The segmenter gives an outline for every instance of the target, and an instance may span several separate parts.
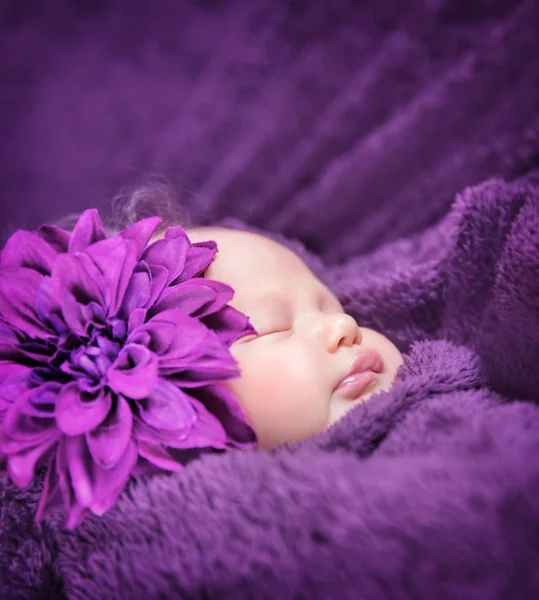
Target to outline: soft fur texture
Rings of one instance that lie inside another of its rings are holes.
[[[539,397],[539,190],[532,177],[509,184],[496,179],[466,190],[456,200],[449,215],[425,234],[390,244],[373,253],[325,271],[349,311],[363,323],[387,332],[407,353],[394,388],[357,407],[325,433],[271,454],[252,452],[201,457],[181,473],[135,481],[113,509],[102,518],[89,518],[73,533],[64,530],[60,514],[42,526],[31,523],[40,482],[23,494],[4,483],[0,524],[7,544],[2,555],[3,598],[40,598],[52,588],[72,599],[205,598],[535,598],[539,585]]]

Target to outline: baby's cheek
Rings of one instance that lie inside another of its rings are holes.
[[[240,364],[241,374],[240,378],[228,381],[228,387],[238,400],[255,430],[259,439],[259,446],[263,448],[274,447],[285,442],[293,442],[307,437],[323,430],[329,417],[329,408],[328,403],[321,393],[320,386],[315,377],[316,368],[290,345],[264,344],[260,343],[256,348],[254,343],[250,348],[244,347],[233,353]]]
[[[288,395],[287,380],[280,367],[279,361],[273,360],[271,356],[266,356],[266,360],[257,360],[253,354],[240,361],[241,374],[239,379],[231,381],[232,386],[236,389],[239,399],[247,413],[251,415],[256,422],[267,424],[275,421],[282,416],[286,408],[282,399]]]

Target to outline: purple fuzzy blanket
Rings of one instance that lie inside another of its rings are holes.
[[[539,591],[539,336],[539,179],[532,176],[509,184],[495,179],[462,192],[443,221],[422,233],[387,245],[372,254],[356,257],[339,266],[323,269],[321,262],[303,251],[304,258],[324,273],[348,309],[363,324],[385,331],[407,354],[393,389],[356,408],[324,434],[268,454],[255,452],[207,455],[191,463],[183,473],[135,481],[105,517],[90,517],[74,532],[65,531],[60,515],[39,526],[32,521],[41,482],[39,477],[30,490],[19,491],[3,481],[0,491],[0,524],[3,548],[0,557],[1,597],[5,599],[58,598],[94,599],[205,598],[307,599],[350,598],[467,599],[536,598]]]

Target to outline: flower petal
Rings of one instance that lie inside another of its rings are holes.
[[[102,515],[114,505],[118,497],[127,485],[130,476],[137,462],[138,457],[136,447],[133,441],[129,441],[127,448],[115,466],[109,469],[104,469],[94,464],[94,477],[93,500],[90,508],[93,513],[99,516]]]
[[[227,435],[223,426],[216,417],[205,408],[202,403],[192,397],[192,404],[196,413],[197,418],[190,431],[188,436],[175,438],[168,441],[166,445],[172,448],[179,449],[186,449],[208,447],[212,447],[218,449],[222,449],[226,447]]]
[[[167,280],[167,285],[177,277],[183,271],[188,253],[190,243],[186,237],[177,237],[175,238],[168,238],[160,239],[151,244],[144,252],[141,259],[147,263],[150,267],[155,266],[162,266],[166,268],[168,273]]]
[[[59,434],[57,431],[56,434],[52,434],[41,443],[12,455],[8,455],[8,469],[9,475],[15,485],[25,488],[32,482],[36,471],[47,459],[54,446],[57,442],[59,438]]]
[[[114,505],[118,495],[122,492],[137,461],[137,454],[135,444],[130,442],[122,456],[114,467],[106,470],[93,463],[83,436],[79,436],[71,438],[63,438],[57,454],[57,469],[58,479],[68,514],[67,527],[72,530],[81,522],[87,506],[94,514],[101,515]]]
[[[15,353],[12,359],[13,360],[23,364],[30,365],[37,362],[44,364],[51,362],[55,351],[51,345],[38,339],[37,341],[21,342],[13,349]]]
[[[166,268],[159,265],[152,265],[149,267],[151,275],[151,292],[150,297],[146,305],[147,309],[153,305],[166,287],[168,278],[168,272]]]
[[[63,254],[58,257],[53,267],[52,273],[53,287],[56,297],[64,306],[64,319],[65,317],[65,305],[68,298],[75,302],[75,304],[86,305],[93,301],[102,306],[106,306],[106,297],[104,293],[106,289],[105,278],[93,261],[87,254],[81,252],[76,254]],[[69,309],[73,312],[73,304]]]
[[[2,423],[6,412],[21,396],[27,393],[30,386],[30,382],[32,375],[32,369],[23,367],[18,369],[16,363],[12,366],[2,363],[3,372],[1,373],[3,380],[0,386],[0,424]]]
[[[55,393],[51,389],[42,391],[42,385],[40,388],[28,390],[7,407],[3,421],[2,430],[0,434],[0,446],[3,452],[11,455],[46,442],[50,437],[57,434],[54,417],[54,412],[43,407],[43,411],[39,411],[39,397],[35,407],[30,403],[30,398],[41,393],[49,398],[55,397]]]
[[[49,381],[32,390],[32,393],[28,395],[25,403],[22,408],[25,415],[43,419],[55,419],[55,408],[58,394],[62,387],[61,384],[55,381]]]
[[[16,334],[13,330],[9,325],[5,324],[0,321],[0,357],[5,358],[9,357],[12,353],[13,347],[19,343],[19,340]]]
[[[37,235],[28,231],[20,230],[12,235],[8,240],[5,245],[0,256],[0,268],[11,268],[24,267],[34,270],[43,275],[50,275],[53,263],[57,255],[53,248]]]
[[[54,293],[52,277],[44,276],[37,291],[36,300],[36,311],[38,319],[58,334],[64,332],[67,328],[61,316],[61,307]]]
[[[192,398],[192,403],[197,413],[197,420],[187,438],[172,440],[166,445],[178,449],[189,449],[195,447],[212,447],[218,449],[237,448],[247,450],[255,447],[257,439],[254,429],[247,422],[246,417],[237,401],[225,387],[216,385],[196,390],[197,398]]]
[[[19,394],[26,390],[28,385],[27,381],[31,371],[30,367],[24,365],[16,362],[0,360],[0,406],[6,395],[10,380],[22,375],[23,379],[17,379],[18,383],[18,386],[16,391],[10,395],[13,399],[17,398]]]
[[[134,310],[141,307],[148,308],[152,306],[163,291],[166,285],[168,277],[168,272],[166,268],[158,265],[149,266],[144,262],[140,261],[137,265],[130,281],[124,297],[120,313],[123,315],[131,315]]]
[[[69,436],[65,438],[65,449],[68,469],[71,482],[77,503],[83,507],[89,507],[93,499],[92,470],[92,459],[87,446],[85,436],[81,435]]]
[[[44,276],[36,271],[26,268],[18,268],[16,269],[7,269],[0,271],[0,314],[3,321],[9,323],[12,329],[23,333],[30,337],[45,339],[52,337],[53,332],[40,322],[36,312],[36,299],[39,288]]]
[[[41,225],[36,231],[36,235],[42,239],[54,249],[58,253],[67,253],[69,248],[69,242],[71,238],[71,234],[63,229],[54,226],[46,225]]]
[[[108,317],[116,316],[120,308],[130,280],[137,261],[137,243],[132,240],[116,236],[97,243],[87,248],[86,252],[103,275],[104,285],[107,292]]]
[[[228,379],[238,375],[238,364],[227,348],[212,331],[206,331],[206,337],[196,350],[186,354],[180,346],[180,351],[176,351],[175,347],[171,348],[168,352],[159,359],[159,375],[173,378],[175,382],[181,382],[181,386],[199,386],[219,380]]]
[[[59,441],[56,454],[56,471],[60,489],[64,502],[64,506],[67,513],[67,527],[72,529],[82,520],[88,509],[79,504],[74,492],[72,481],[69,470],[68,465],[67,441],[69,438],[62,436]]]
[[[88,349],[88,352],[98,355],[99,351],[105,355],[111,362],[116,358],[121,348],[120,344],[112,341],[104,336],[100,335],[96,335],[94,339],[97,344],[97,349]]]
[[[80,252],[72,255],[60,255],[55,262],[55,270],[53,270],[53,279],[56,293],[59,299],[63,298],[64,292],[67,291],[74,295],[81,304],[87,304],[93,301],[105,306],[107,298],[104,291],[106,281],[104,275],[99,267],[88,253],[84,252]]]
[[[202,404],[194,403],[200,420],[202,410],[201,406],[219,420],[227,435],[226,448],[235,448],[248,449],[253,448],[256,444],[257,438],[254,429],[249,425],[247,417],[238,401],[226,387],[221,385],[211,385],[204,388],[195,390],[196,398]]]
[[[56,467],[57,462],[55,458],[49,464],[36,514],[36,522],[40,522],[49,516],[53,510],[62,506],[63,502],[63,498]]]
[[[247,335],[252,335],[257,333],[250,323],[248,317],[231,306],[227,305],[219,311],[201,319],[205,325],[216,332],[222,342],[229,346],[239,339]]]
[[[86,438],[89,450],[95,463],[104,469],[108,469],[116,465],[124,453],[131,437],[133,416],[129,405],[125,398],[118,396],[116,400],[116,405],[107,418],[101,425],[92,431],[86,434]]]
[[[143,308],[137,308],[131,312],[128,318],[128,327],[127,331],[129,336],[135,329],[141,326],[146,322],[147,310]]]
[[[87,332],[87,322],[83,314],[81,305],[77,301],[71,294],[66,294],[63,301],[62,312],[63,319],[72,333],[80,337],[85,337]]]
[[[154,216],[139,221],[130,227],[122,231],[119,235],[124,238],[132,241],[136,244],[137,254],[137,260],[139,260],[142,254],[159,224],[163,220],[159,217]]]
[[[191,244],[184,268],[181,273],[173,283],[174,285],[189,280],[202,274],[213,261],[217,252],[217,245],[215,241],[206,241],[204,242],[198,242]]]
[[[87,336],[91,325],[95,328],[104,329],[106,326],[106,309],[93,301],[80,306],[80,314],[85,325],[85,333]]]
[[[163,311],[176,308],[189,315],[198,318],[208,315],[222,309],[232,298],[234,294],[234,290],[229,286],[220,282],[201,278],[188,281],[178,285],[170,287],[164,291],[157,303],[152,308],[149,314],[150,318],[156,314]]]
[[[183,227],[178,225],[176,226],[166,228],[165,236],[164,234],[165,239],[184,239],[190,243],[189,237]]]
[[[208,329],[197,319],[188,316],[178,309],[174,309],[161,312],[139,327],[134,329],[128,338],[128,342],[134,342],[140,339],[144,335],[149,334],[151,342],[147,345],[158,357],[169,353],[173,356],[199,356],[203,351],[197,351],[198,347],[205,342],[208,336]]]
[[[128,343],[135,343],[143,345],[147,347],[158,356],[166,353],[172,345],[174,338],[177,333],[176,324],[165,321],[155,320],[151,323],[144,323],[133,328],[128,338]]]
[[[158,378],[158,360],[156,355],[147,348],[138,344],[127,344],[120,352],[115,360],[107,372],[107,381],[108,385],[112,390],[129,398],[138,399],[144,398],[150,394],[156,385]]]
[[[197,388],[212,384],[218,381],[230,379],[239,376],[239,368],[237,363],[225,363],[217,359],[209,359],[207,360],[197,360],[193,362],[191,367],[179,367],[177,362],[169,361],[159,365],[159,376],[168,378],[180,387],[191,388]]]
[[[123,315],[130,315],[135,308],[145,307],[150,299],[151,291],[151,276],[149,268],[145,263],[139,263],[136,267],[130,279],[123,299],[120,313]]]
[[[104,421],[110,410],[112,402],[111,393],[105,389],[101,389],[98,394],[93,395],[80,391],[76,382],[71,382],[62,387],[57,398],[55,415],[58,428],[65,434],[69,436],[73,436],[88,432],[96,428]]]
[[[137,443],[138,452],[140,456],[156,466],[167,471],[177,472],[181,470],[185,467],[173,458],[161,443],[153,443],[142,440],[138,440]]]
[[[68,251],[71,254],[84,250],[89,246],[106,238],[102,223],[97,210],[95,209],[88,209],[82,213],[75,226],[71,235]]]
[[[116,317],[108,320],[111,330],[111,335],[114,340],[124,342],[126,338],[127,334],[127,325],[125,320]]]
[[[196,420],[196,414],[190,402],[191,398],[176,386],[165,380],[160,379],[151,394],[146,398],[137,403],[141,419],[148,425],[154,429],[184,433],[189,431]]]

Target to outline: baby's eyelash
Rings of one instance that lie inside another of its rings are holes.
[[[288,329],[277,329],[272,331],[264,332],[259,337],[263,337],[271,335],[282,334],[287,333],[291,333],[291,328],[286,328]]]

